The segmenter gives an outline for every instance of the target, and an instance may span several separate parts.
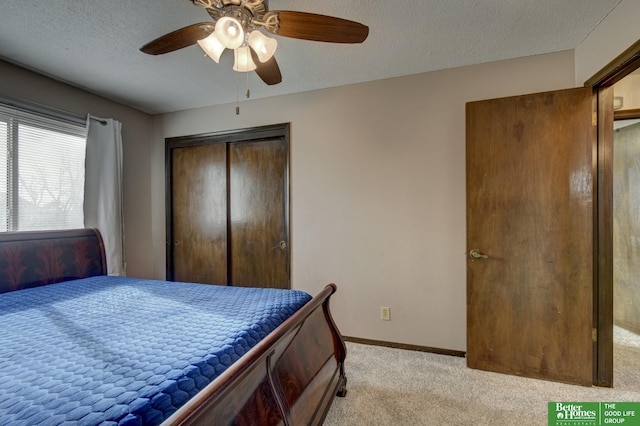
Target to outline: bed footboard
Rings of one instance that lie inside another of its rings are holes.
[[[0,293],[55,283],[75,279],[107,274],[104,245],[98,229],[87,228],[87,229],[49,231],[13,232],[0,233]]]
[[[320,293],[182,407],[163,424],[168,425],[251,425],[256,424],[283,425],[313,425],[322,423],[336,394],[342,396],[346,395],[346,377],[344,371],[346,347],[329,311],[329,298],[336,290],[335,284],[330,284]]]

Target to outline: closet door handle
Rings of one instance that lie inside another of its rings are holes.
[[[287,242],[284,240],[282,240],[279,244],[280,248],[283,250],[285,250],[287,247]]]

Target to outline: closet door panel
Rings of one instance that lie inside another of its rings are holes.
[[[172,208],[173,248],[173,280],[191,282],[221,284],[227,284],[227,199],[226,170],[226,145],[221,143],[172,149]]]
[[[251,142],[231,143],[229,147],[229,204],[230,221],[229,225],[230,257],[230,280],[233,286],[255,286],[275,288],[289,288],[289,266],[288,215],[287,207],[288,203],[287,148],[286,140],[281,139]]]

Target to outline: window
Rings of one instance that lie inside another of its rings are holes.
[[[85,126],[28,112],[8,106],[0,105],[0,231],[13,231],[80,228],[84,226],[83,208],[84,188],[85,134]]]

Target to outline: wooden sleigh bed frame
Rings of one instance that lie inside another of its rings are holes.
[[[162,424],[167,425],[217,425],[234,424],[305,425],[322,423],[335,396],[344,396],[346,392],[346,378],[344,370],[346,347],[330,313],[329,301],[336,288],[335,284],[329,284],[309,302],[278,327],[185,404]],[[99,275],[106,275],[106,263],[103,243],[99,232],[94,229],[8,233],[0,233],[0,293]],[[56,263],[43,258],[45,253],[56,253]],[[33,259],[39,259],[38,265],[48,265],[35,268]]]

